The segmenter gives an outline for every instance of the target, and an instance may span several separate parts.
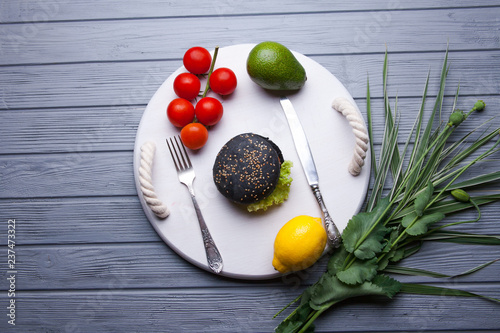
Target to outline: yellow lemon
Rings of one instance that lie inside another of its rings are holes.
[[[320,258],[325,248],[327,240],[327,235],[320,218],[311,217],[311,216],[302,215],[294,218],[287,222],[279,231],[275,239],[274,246],[274,257],[272,263],[275,269],[282,273],[302,270],[311,266]]]

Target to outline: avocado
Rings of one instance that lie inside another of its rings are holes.
[[[271,41],[267,41],[257,44],[250,52],[247,59],[247,71],[252,80],[264,89],[273,90],[298,90],[304,85],[307,79],[305,69],[300,63],[289,49],[283,45],[279,43]]]

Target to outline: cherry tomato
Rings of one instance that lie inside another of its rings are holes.
[[[223,95],[227,95],[232,93],[236,88],[237,84],[237,80],[236,76],[232,70],[228,68],[219,68],[212,72],[209,80],[210,88],[216,93]]]
[[[167,107],[167,116],[169,120],[174,126],[179,127],[183,127],[190,123],[194,120],[195,112],[193,104],[189,101],[185,99],[181,98],[177,98],[172,100]]]
[[[208,140],[208,131],[205,126],[200,123],[191,123],[182,128],[180,135],[183,144],[190,149],[195,150],[202,148]]]
[[[195,115],[199,122],[206,126],[212,126],[218,123],[222,117],[223,113],[223,107],[220,101],[214,98],[210,97],[205,97],[200,99],[196,105],[195,110]]]
[[[183,63],[186,69],[190,72],[194,74],[202,74],[206,73],[209,69],[211,64],[212,58],[210,53],[204,48],[196,46],[198,47],[193,47],[186,51],[183,58]]]
[[[189,73],[180,73],[175,79],[173,83],[173,87],[174,91],[178,96],[187,100],[191,100],[197,97],[200,92],[201,83],[198,77],[193,74]]]

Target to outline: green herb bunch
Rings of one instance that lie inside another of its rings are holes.
[[[449,226],[478,221],[481,215],[479,206],[500,200],[500,190],[496,188],[487,195],[470,196],[467,191],[482,186],[490,187],[500,180],[500,170],[458,182],[459,178],[466,176],[466,171],[498,151],[500,128],[486,131],[471,143],[466,142],[477,129],[458,139],[449,140],[455,129],[470,117],[485,109],[485,103],[480,100],[467,112],[455,109],[459,91],[457,87],[453,108],[446,121],[441,121],[445,84],[448,71],[448,51],[446,53],[441,73],[439,90],[428,123],[424,124],[424,108],[429,80],[429,74],[426,81],[420,109],[409,135],[402,147],[398,147],[398,118],[397,99],[392,113],[387,90],[387,52],[384,60],[383,75],[385,126],[381,151],[377,162],[373,148],[373,132],[369,82],[367,86],[367,109],[368,125],[372,155],[372,175],[374,182],[364,210],[351,218],[343,233],[341,246],[333,252],[327,266],[327,270],[316,283],[307,288],[293,303],[300,302],[296,309],[276,328],[276,332],[309,332],[314,330],[313,322],[328,308],[348,298],[372,295],[392,297],[399,292],[433,295],[449,295],[469,297],[483,297],[495,302],[500,300],[460,290],[416,284],[402,283],[387,275],[389,273],[438,277],[450,277],[443,274],[417,269],[403,267],[396,263],[416,253],[426,241],[437,240],[459,243],[491,245],[500,245],[500,237],[459,232],[446,230]],[[446,216],[469,209],[476,209],[477,219],[443,224]],[[493,263],[498,259],[483,264],[459,275],[470,274]],[[384,186],[390,182],[391,190],[384,192]]]

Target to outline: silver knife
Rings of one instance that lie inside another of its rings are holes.
[[[328,241],[329,245],[335,248],[337,248],[340,244],[341,235],[326,207],[319,189],[319,179],[317,171],[307,138],[297,115],[290,100],[286,97],[281,97],[280,102],[286,116],[290,129],[295,146],[307,180],[324,215],[324,226],[327,233]]]

